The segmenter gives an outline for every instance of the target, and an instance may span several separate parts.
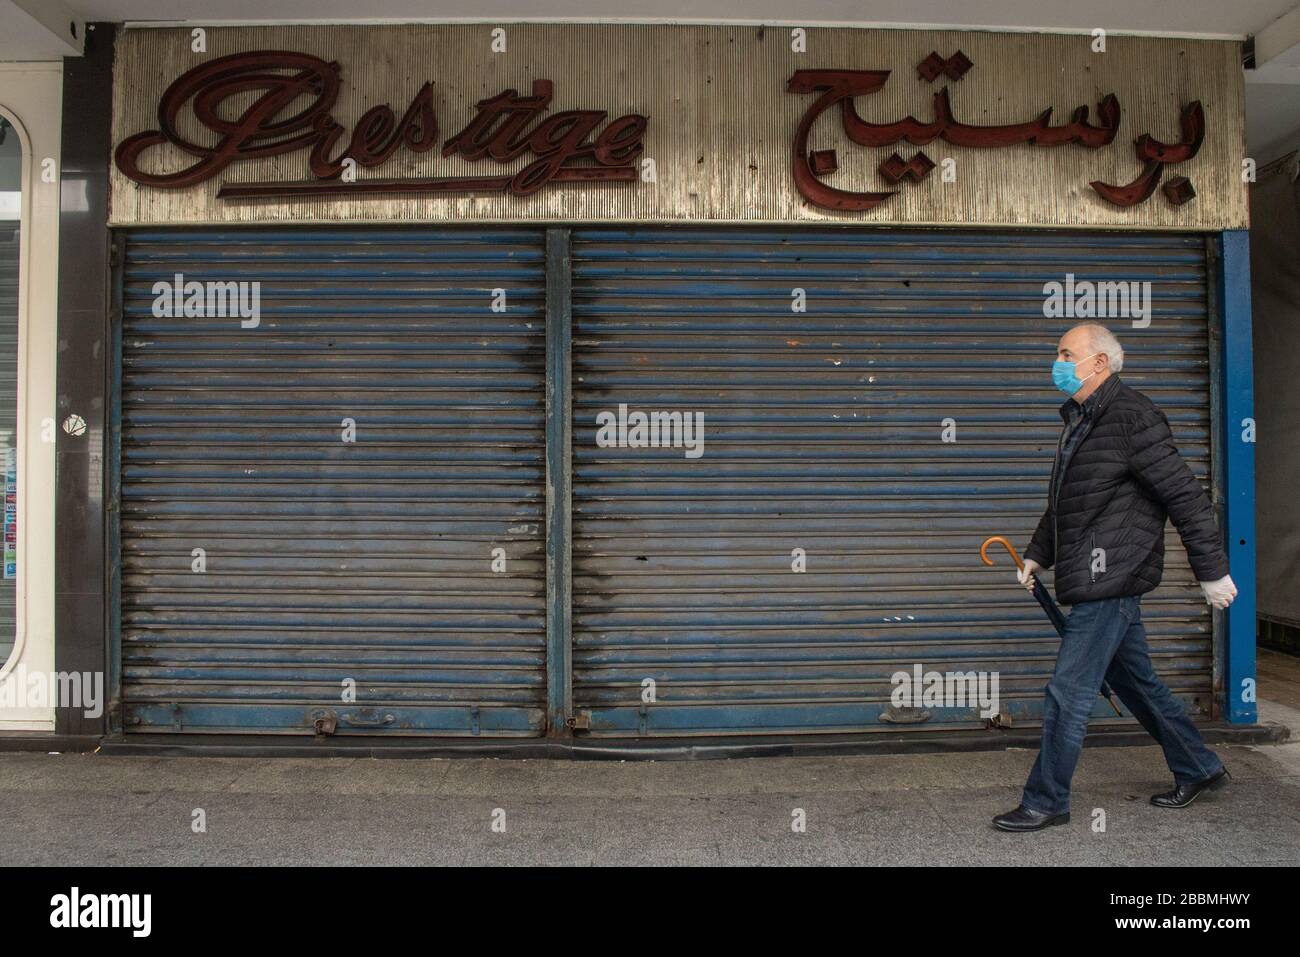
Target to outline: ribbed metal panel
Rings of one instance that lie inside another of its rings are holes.
[[[121,443],[122,653],[127,730],[310,732],[316,716],[336,715],[339,733],[528,735],[540,733],[544,719],[544,256],[540,231],[424,230],[152,232],[129,234],[124,268]],[[261,326],[242,330],[237,319],[154,318],[152,285],[178,274],[192,281],[261,281]],[[194,548],[206,549],[207,573],[191,571]],[[492,571],[492,549],[507,553],[506,572]],[[356,680],[356,703],[341,700],[344,680]],[[341,441],[345,417],[356,422],[356,442]],[[492,290],[505,289],[505,312],[492,311]]]
[[[1003,712],[1019,724],[1036,722],[1059,642],[1038,605],[1015,584],[1009,556],[990,570],[977,553],[985,536],[1005,533],[1022,549],[1043,510],[1063,397],[1049,383],[1056,340],[1075,320],[1043,317],[1043,283],[1064,278],[1151,280],[1154,316],[1145,330],[1111,322],[1129,352],[1122,377],[1166,409],[1182,452],[1202,481],[1209,482],[1209,391],[1204,241],[1196,237],[925,232],[587,229],[574,236],[574,706],[590,711],[592,734],[686,734],[937,729],[980,726],[978,709],[932,708],[928,723],[904,726],[883,723],[896,671],[998,671]],[[1211,619],[1172,528],[1164,585],[1143,601],[1156,669],[1194,712],[1207,715],[1211,697]],[[597,448],[596,415],[621,404],[644,411],[703,411],[706,452],[692,461],[679,449]],[[806,289],[807,312],[791,312],[791,289]],[[791,571],[795,548],[807,550],[807,572]],[[956,420],[956,443],[941,441],[946,418]],[[642,702],[646,678],[656,681],[655,703]]]

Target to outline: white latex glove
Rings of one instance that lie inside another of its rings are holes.
[[[1198,582],[1208,604],[1220,609],[1227,608],[1235,598],[1237,594],[1237,590],[1230,576],[1224,576],[1223,578],[1213,582]]]
[[[1034,585],[1035,575],[1043,569],[1035,560],[1025,560],[1023,569],[1019,570],[1017,574],[1018,580],[1026,589],[1032,592]]]

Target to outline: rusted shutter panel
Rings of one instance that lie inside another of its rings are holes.
[[[1045,319],[1043,284],[1066,279],[1151,281],[1153,312],[1149,327],[1110,322],[1129,352],[1122,377],[1166,409],[1181,449],[1199,478],[1209,486],[1210,388],[1204,239],[1188,236],[914,231],[579,229],[574,236],[574,688],[576,708],[590,710],[592,734],[645,735],[926,730],[980,727],[978,708],[930,707],[922,725],[889,725],[891,676],[900,671],[998,671],[1002,711],[1021,725],[1036,723],[1059,641],[1038,605],[1014,583],[1011,559],[999,550],[997,568],[983,566],[977,551],[986,535],[1005,534],[1022,549],[1042,512],[1060,421],[1050,375],[1056,340],[1077,319]],[[1212,687],[1211,617],[1171,528],[1165,584],[1143,602],[1156,668],[1194,713],[1208,714]],[[680,448],[601,448],[596,445],[596,415],[624,404],[631,410],[704,412],[705,454],[689,460]],[[798,548],[806,554],[806,572],[791,570]],[[798,289],[806,293],[806,311],[794,311]],[[1095,717],[1112,714],[1099,698]]]
[[[126,242],[121,375],[121,646],[127,731],[310,732],[320,719],[342,734],[534,735],[544,720],[544,258],[540,231],[362,230],[132,232]],[[261,324],[245,330],[237,318],[156,318],[153,287],[179,274],[187,281],[261,282]],[[356,442],[343,442],[345,420],[355,421]],[[503,549],[505,571],[491,569],[495,548]],[[204,549],[206,572],[192,571],[198,548]],[[343,698],[348,681],[355,681],[356,702]]]

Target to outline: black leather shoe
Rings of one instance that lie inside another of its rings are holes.
[[[1018,832],[1040,830],[1050,826],[1066,824],[1071,819],[1068,812],[1052,815],[1029,809],[1021,805],[1014,810],[993,818],[993,825],[1000,830]]]
[[[1179,785],[1170,791],[1152,796],[1149,802],[1155,806],[1165,808],[1183,808],[1188,806],[1204,791],[1215,791],[1226,785],[1231,778],[1225,767],[1199,783]]]

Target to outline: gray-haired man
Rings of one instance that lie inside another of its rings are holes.
[[[1119,381],[1124,354],[1116,338],[1100,324],[1086,323],[1073,327],[1060,340],[1052,379],[1070,398],[1060,409],[1064,424],[1052,472],[1047,508],[1030,543],[1020,582],[1030,589],[1036,572],[1055,566],[1055,590],[1059,601],[1072,606],[1044,704],[1041,748],[1017,809],[992,819],[998,829],[1013,831],[1035,830],[1069,821],[1070,784],[1082,747],[1088,720],[1103,678],[1161,747],[1176,781],[1174,790],[1153,796],[1150,802],[1162,808],[1185,808],[1205,789],[1216,789],[1227,782],[1227,772],[1153,668],[1140,615],[1140,596],[1158,586],[1162,577],[1165,519],[1173,520],[1208,604],[1226,608],[1236,595],[1210,500],[1175,448],[1166,416],[1150,399]]]

